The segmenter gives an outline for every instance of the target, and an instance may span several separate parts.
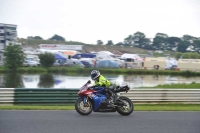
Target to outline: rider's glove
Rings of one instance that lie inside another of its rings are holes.
[[[91,86],[87,88],[89,89],[87,90],[92,90],[94,88]]]

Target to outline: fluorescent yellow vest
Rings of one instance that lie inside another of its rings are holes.
[[[95,85],[103,86],[107,87],[111,85],[111,82],[107,80],[104,76],[100,75],[99,80],[97,81],[95,81]]]

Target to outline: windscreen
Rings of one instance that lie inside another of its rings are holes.
[[[88,86],[87,82],[85,85],[81,87],[78,93],[78,94],[83,92],[87,90]]]

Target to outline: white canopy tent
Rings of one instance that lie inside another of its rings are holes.
[[[130,68],[128,67],[133,68],[141,68],[142,66],[143,60],[139,55],[135,54],[130,54],[126,53],[122,55],[121,54],[121,59],[125,60],[125,67]]]
[[[113,58],[114,54],[108,51],[101,51],[96,54],[96,59],[99,60],[105,59],[109,59]]]
[[[125,59],[130,58],[136,60],[134,61],[139,61],[143,62],[143,60],[139,55],[135,54],[130,54],[126,53],[120,56],[122,57],[120,58]]]

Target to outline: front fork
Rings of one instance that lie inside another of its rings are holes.
[[[89,107],[90,105],[90,103],[88,101],[88,96],[84,96],[83,99],[84,107]]]

